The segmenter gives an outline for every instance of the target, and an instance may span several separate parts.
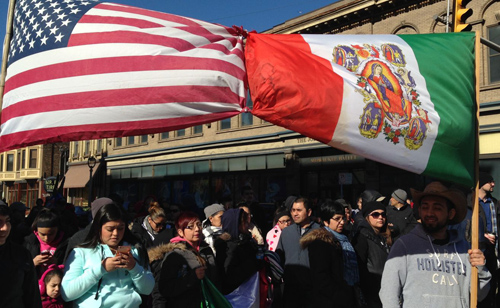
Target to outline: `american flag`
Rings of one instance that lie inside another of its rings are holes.
[[[169,131],[216,121],[236,115],[245,110],[246,78],[241,32],[234,29],[189,18],[123,5],[86,0],[18,0],[15,8],[14,33],[11,43],[1,117],[0,138],[0,152],[29,145],[65,141],[127,136]]]

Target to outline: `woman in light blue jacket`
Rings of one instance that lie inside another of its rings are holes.
[[[62,283],[61,297],[67,302],[73,301],[75,307],[138,307],[142,303],[140,294],[147,295],[151,293],[155,282],[148,266],[147,256],[136,240],[127,228],[124,214],[119,207],[114,204],[109,204],[103,206],[98,212],[94,219],[89,233],[85,241],[71,252],[65,264],[66,271]],[[125,246],[125,250],[121,250],[121,246]]]

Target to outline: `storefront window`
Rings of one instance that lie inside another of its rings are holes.
[[[181,130],[177,130],[177,137],[181,137],[185,136],[185,129],[179,129]]]

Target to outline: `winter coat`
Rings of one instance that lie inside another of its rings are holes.
[[[115,256],[107,245],[99,244],[94,248],[75,248],[70,254],[65,265],[65,274],[62,281],[61,288],[61,293],[63,300],[67,302],[74,301],[74,307],[111,307],[115,308],[138,307],[142,302],[140,294],[148,295],[152,291],[154,284],[154,278],[147,265],[145,267],[141,266],[147,261],[146,256],[141,256],[140,251],[141,247],[137,246],[131,246],[131,253],[136,261],[136,265],[130,270],[120,268],[108,273],[102,265],[102,260]],[[95,298],[98,291],[97,299]]]
[[[8,240],[5,244],[0,246],[0,272],[2,277],[0,280],[0,307],[5,308],[37,308],[42,307],[36,272],[31,255],[24,247]]]
[[[301,248],[308,250],[310,265],[310,272],[312,284],[312,298],[311,302],[313,307],[353,307],[354,303],[354,296],[353,289],[345,281],[343,277],[343,261],[342,248],[340,242],[330,232],[323,228],[312,230],[300,239]]]
[[[140,242],[145,249],[148,249],[153,246],[153,240],[146,229],[141,225],[145,222],[144,221],[145,217],[141,217],[134,219],[134,220],[130,229],[132,233]]]
[[[30,253],[33,259],[40,254],[40,243],[37,237],[34,233],[32,233],[25,237],[23,245]],[[53,260],[54,264],[63,264],[64,258],[65,253],[68,245],[68,240],[65,234],[62,239],[59,243],[55,252],[53,256]],[[36,268],[38,278],[42,275],[44,270],[39,265]],[[59,237],[59,234],[55,237]]]
[[[247,234],[240,234],[237,239],[232,238],[230,234],[226,232],[218,237],[214,242],[214,246],[216,250],[216,264],[221,281],[221,292],[224,294],[229,294],[259,270],[262,265],[256,257],[258,247],[254,240]]]
[[[407,203],[399,209],[395,207],[389,205],[386,210],[387,218],[387,222],[394,225],[391,228],[391,236],[395,242],[399,237],[408,233],[415,227],[418,223],[416,219],[413,214],[413,210]]]
[[[214,255],[212,250],[205,242],[200,242],[200,248],[198,252],[188,242],[177,242],[162,245],[149,249],[148,253],[156,283],[153,293],[153,308],[168,307],[199,307],[202,299],[201,281],[196,276],[195,269],[202,266],[206,266],[205,277],[211,280],[214,284],[218,284],[217,274]]]
[[[431,236],[426,233],[421,225],[417,225],[410,233],[400,238],[392,248],[383,273],[380,295],[384,308],[396,308],[459,307],[465,308],[469,307],[469,302],[471,278],[471,266],[467,252],[468,246],[465,240],[454,230],[449,230],[449,242],[444,244],[435,244]],[[488,294],[490,275],[485,266],[478,266],[478,301],[480,301]]]
[[[385,238],[381,235],[377,235],[373,229],[365,219],[364,221],[360,222],[357,234],[354,235],[352,243],[357,255],[360,274],[360,282],[363,293],[368,303],[375,307],[381,307],[380,298],[379,300],[378,294],[380,287],[382,275],[389,252],[389,248]]]

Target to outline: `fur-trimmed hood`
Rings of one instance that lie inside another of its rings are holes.
[[[225,241],[229,241],[233,238],[231,236],[228,232],[225,232],[221,234],[221,236],[220,234],[218,238]]]
[[[157,246],[148,249],[148,254],[150,263],[154,262],[155,261],[162,260],[166,254],[174,250],[175,249],[187,250],[186,244],[181,242],[177,242],[179,243],[172,243],[164,244]]]
[[[330,232],[323,228],[319,228],[311,231],[303,236],[300,240],[300,244],[302,248],[303,249],[307,248],[311,243],[317,240],[319,240],[327,243],[331,245],[338,245],[338,241]]]

